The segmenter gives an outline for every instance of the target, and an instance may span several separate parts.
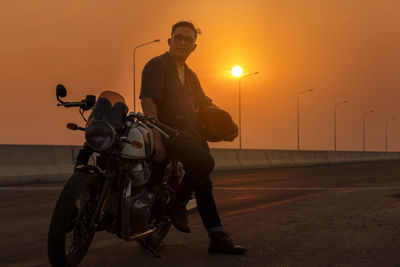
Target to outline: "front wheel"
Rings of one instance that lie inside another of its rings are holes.
[[[89,224],[96,206],[103,183],[100,176],[93,174],[86,173],[82,171],[75,171],[72,176],[63,188],[54,210],[50,225],[48,237],[48,256],[50,261],[53,266],[74,266],[78,265],[85,255],[90,245],[96,229],[89,229]]]

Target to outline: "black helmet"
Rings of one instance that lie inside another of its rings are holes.
[[[212,142],[227,141],[233,141],[238,135],[238,128],[234,122],[229,114],[225,111],[216,107],[206,107],[199,110],[198,115],[202,136],[208,141]]]

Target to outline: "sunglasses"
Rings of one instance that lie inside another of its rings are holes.
[[[184,42],[188,44],[192,44],[196,41],[191,37],[189,36],[185,36],[181,34],[177,34],[173,36],[173,38],[176,42],[181,43],[182,41],[186,41]]]

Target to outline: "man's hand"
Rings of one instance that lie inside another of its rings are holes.
[[[154,161],[158,163],[163,161],[165,159],[167,152],[166,154],[166,150],[162,142],[162,138],[156,135],[155,134],[154,144],[154,148],[155,152],[153,156]]]
[[[157,130],[153,129],[152,130],[152,131],[154,135],[154,152],[153,158],[155,162],[160,162],[164,160],[166,156],[166,150],[162,142],[162,139],[160,134]],[[157,105],[155,100],[151,98],[146,97],[141,100],[142,107],[143,111],[148,117],[152,117],[156,119],[157,119]]]

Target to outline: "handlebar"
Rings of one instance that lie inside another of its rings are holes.
[[[88,95],[87,94],[86,99],[82,100],[79,102],[65,102],[59,101],[61,102],[57,104],[57,106],[61,106],[69,108],[70,107],[79,107],[86,111],[87,110],[91,109],[94,105],[96,101],[96,97],[93,95]]]
[[[179,133],[178,131],[163,123],[159,122],[156,118],[150,117],[147,116],[139,112],[135,113],[131,112],[129,115],[129,117],[133,117],[147,125],[158,130],[159,131],[167,137],[169,137],[169,135],[165,132],[167,132],[173,135],[177,135]]]
[[[165,130],[174,134],[178,134],[178,131],[172,128],[165,124],[158,121],[153,118],[149,120],[151,121],[150,122],[154,124],[160,128]]]
[[[58,103],[57,106],[72,107],[79,107],[84,106],[87,104],[83,101],[79,102],[70,102]]]

